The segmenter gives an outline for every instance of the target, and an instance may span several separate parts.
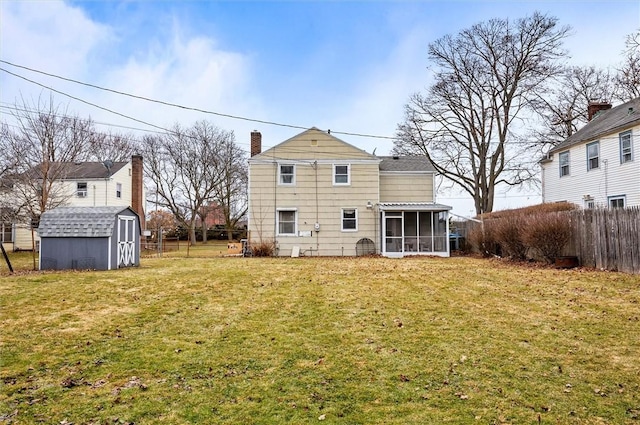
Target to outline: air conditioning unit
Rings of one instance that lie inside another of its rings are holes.
[[[82,198],[87,197],[87,191],[78,191],[77,194],[78,197]]]

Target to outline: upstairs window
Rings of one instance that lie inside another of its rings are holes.
[[[350,165],[334,165],[333,181],[334,185],[350,185]]]
[[[632,142],[632,135],[631,131],[627,131],[619,134],[620,154],[620,160],[621,164],[633,161]]]
[[[88,191],[88,187],[86,182],[78,182],[77,185],[77,193],[76,191],[77,197],[78,197],[82,198],[87,197]]]
[[[342,224],[341,228],[343,232],[350,231],[358,231],[357,222],[357,209],[342,209]]]
[[[599,142],[595,142],[593,143],[587,144],[586,149],[587,147],[587,170],[590,170],[599,168]]]
[[[122,184],[120,183],[116,183],[116,198],[121,198],[122,196]]]
[[[279,167],[279,183],[282,185],[295,185],[295,166],[291,164],[281,164]]]
[[[569,152],[567,151],[568,152],[563,152],[559,154],[560,177],[567,176],[569,175]]]

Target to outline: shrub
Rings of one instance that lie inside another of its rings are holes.
[[[485,220],[484,224],[480,223],[476,223],[470,229],[467,236],[467,239],[473,250],[478,252],[485,256],[496,255],[500,255],[501,250],[496,238],[495,231],[495,220]]]
[[[534,249],[549,263],[553,263],[560,254],[571,238],[571,229],[570,218],[568,214],[560,212],[555,213],[537,214],[528,217],[523,237],[524,242],[530,247]]]
[[[503,255],[510,257],[517,260],[524,260],[526,257],[527,247],[523,240],[523,232],[526,221],[524,214],[520,212],[514,212],[499,219],[493,220],[494,224],[493,226],[496,241],[501,247]]]
[[[266,242],[262,241],[258,243],[252,243],[251,246],[252,255],[256,257],[266,257],[273,256],[275,252],[275,241],[268,241]]]

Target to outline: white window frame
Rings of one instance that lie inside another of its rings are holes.
[[[77,182],[76,187],[76,196],[80,198],[86,198],[88,195],[88,183],[86,182]],[[81,188],[81,185],[84,185],[84,188]]]
[[[351,184],[351,165],[349,164],[333,164],[333,185],[336,186],[347,186]],[[346,167],[346,171],[347,181],[345,182],[337,182],[336,180],[338,175],[340,176],[344,176],[344,174],[337,174],[337,168],[340,167]]]
[[[633,146],[632,131],[628,130],[619,134],[620,161],[621,165],[628,162],[633,162]],[[624,147],[624,142],[628,142],[628,146]]]
[[[608,204],[609,208],[624,208],[626,205],[626,195],[619,195],[615,196],[609,196],[608,199]],[[613,203],[618,203],[618,201],[622,201],[622,205],[613,205]]]
[[[296,168],[295,164],[285,163],[281,164],[278,164],[278,184],[284,186],[294,186],[296,183]],[[282,170],[283,167],[292,167],[292,173],[283,173]],[[291,176],[291,182],[287,182],[283,181],[284,176]]]
[[[357,232],[358,230],[358,209],[356,208],[342,208],[341,211],[341,231],[344,232]],[[356,222],[355,223],[355,228],[345,228],[345,220],[352,221]],[[355,215],[355,217],[351,218],[352,217],[346,218],[344,213],[348,211],[353,211]]]
[[[116,198],[122,198],[122,184],[120,183],[116,183]]]
[[[283,236],[290,237],[297,236],[298,232],[298,214],[297,209],[293,208],[278,208],[276,215],[276,236]],[[280,233],[281,215],[284,212],[294,212],[294,228],[292,233]]]
[[[563,151],[565,152],[560,152],[558,156],[559,162],[559,175],[560,177],[569,176],[570,174],[570,152],[568,151]]]
[[[586,146],[587,167],[587,171],[600,168],[599,167],[599,158],[600,156],[599,141],[595,141],[597,142],[588,143]],[[594,156],[590,156],[589,149],[594,146],[597,150],[596,155]],[[595,161],[595,165],[591,164],[594,159]]]
[[[595,207],[595,200],[591,199],[588,199],[584,201],[584,208],[587,209],[594,209]]]

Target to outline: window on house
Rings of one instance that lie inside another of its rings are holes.
[[[587,144],[587,170],[590,170],[599,168],[599,142],[595,142],[593,143]]]
[[[334,178],[334,185],[350,185],[350,165],[334,165],[334,174],[333,172]]]
[[[122,196],[122,184],[120,183],[116,183],[116,196],[117,198],[121,198]]]
[[[632,135],[631,131],[627,131],[619,134],[619,138],[620,148],[620,162],[623,163],[630,162],[633,160],[632,151]]]
[[[10,223],[0,223],[0,243],[6,243],[13,242],[12,234],[12,224]]]
[[[87,196],[88,192],[88,187],[86,182],[78,182],[77,185],[77,197],[81,197],[83,198]]]
[[[627,198],[623,195],[624,196],[613,196],[609,197],[609,207],[614,208],[624,208],[625,206],[625,198]]]
[[[277,222],[278,235],[284,235],[291,236],[296,235],[297,221],[297,210],[279,210],[278,213],[278,224]]]
[[[559,154],[560,177],[567,176],[569,175],[569,152],[567,151],[568,152],[563,152]]]
[[[587,209],[594,209],[595,207],[595,201],[592,199],[589,200],[589,199],[584,201],[584,207]]]
[[[358,228],[357,223],[357,209],[342,209],[342,222],[341,231],[357,231]]]
[[[285,185],[295,185],[295,166],[290,164],[288,165],[279,165],[279,180],[280,184]]]

